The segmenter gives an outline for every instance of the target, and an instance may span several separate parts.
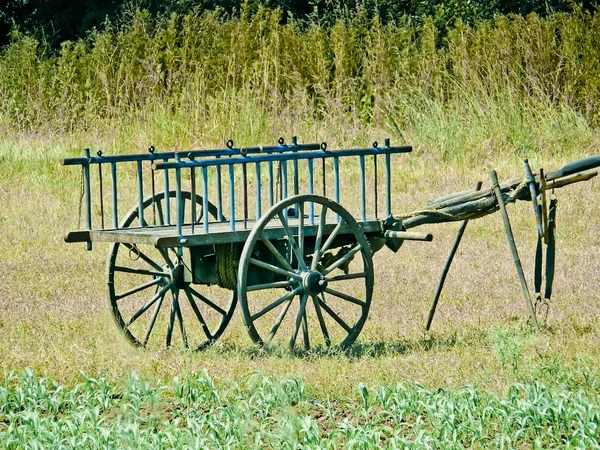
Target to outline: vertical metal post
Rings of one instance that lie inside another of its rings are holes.
[[[203,225],[204,233],[207,234],[209,233],[209,222],[208,191],[209,193],[208,186],[208,167],[204,166],[202,169],[203,191],[202,210]]]
[[[103,182],[102,163],[98,164],[99,186],[99,201],[100,205],[101,225],[101,229],[105,229],[104,209],[103,190]],[[98,151],[98,156],[101,156],[102,151]]]
[[[111,162],[111,176],[112,198],[112,208],[113,224],[113,228],[117,229],[119,224],[118,219],[118,209],[117,190],[116,167],[116,162]]]
[[[243,217],[244,229],[247,229],[248,209],[248,203],[247,180],[247,164],[243,162],[242,166],[242,170],[243,204]]]
[[[359,156],[360,174],[360,193],[361,213],[361,217],[362,221],[366,221],[366,198],[365,200],[366,195],[365,180],[365,159],[364,155]]]
[[[299,175],[298,171],[299,167],[298,159],[294,159],[293,162],[294,175],[293,182],[294,184],[293,189],[294,195],[298,195],[299,193]],[[292,140],[292,144],[293,146],[297,146],[297,137],[293,135]],[[298,151],[294,148],[293,153],[295,153]]]
[[[216,185],[217,207],[217,221],[223,221],[222,206],[222,195],[221,166],[216,166]],[[217,160],[221,157],[217,156]]]
[[[339,157],[334,157],[334,198],[337,203],[341,202],[340,201],[339,180]]]
[[[191,187],[191,215],[192,221],[191,230],[193,235],[195,230],[195,225],[197,221],[196,206],[197,199],[196,190],[196,172],[195,167],[190,167]],[[193,161],[193,158],[190,154],[190,160]]]
[[[373,155],[374,171],[374,201],[375,217],[377,220],[378,216],[378,178],[377,159],[377,155]]]
[[[84,154],[88,161],[84,166],[84,180],[86,203],[86,219],[87,229],[90,230],[92,229],[92,224],[91,201],[91,193],[90,170],[89,166],[90,154],[90,150],[85,148]],[[88,251],[92,250],[92,243],[87,241],[87,249]]]
[[[165,192],[164,196],[165,204],[165,219],[167,225],[171,225],[170,204],[170,192],[169,173],[168,169],[164,169],[164,180]],[[168,162],[168,158],[166,158],[162,161]]]
[[[385,155],[385,174],[386,196],[386,218],[391,216],[391,156],[388,152]],[[385,138],[385,147],[389,149],[390,140]]]
[[[181,179],[181,169],[178,165],[175,170],[176,180],[176,207],[177,211],[176,218],[176,228],[178,237],[181,238],[182,236],[182,225],[183,217],[182,202]],[[180,155],[177,153],[175,156],[175,160],[179,165],[180,161]]]
[[[288,191],[287,187],[288,181],[287,166],[287,162],[285,161],[281,161],[282,184],[281,188],[282,190],[282,195],[281,200],[287,199],[288,195]],[[287,220],[288,214],[288,212],[287,207],[284,211],[284,216]]]
[[[391,173],[390,154],[385,154],[385,161],[386,169],[385,176],[386,198],[386,217],[391,217]]]
[[[322,158],[322,165],[321,163],[322,169],[322,193],[323,197],[326,197],[326,163],[325,158]]]
[[[229,167],[229,173],[230,195],[230,227],[232,231],[235,231],[235,197],[234,174],[234,164],[230,162]]]
[[[262,215],[261,206],[261,178],[260,163],[255,163],[256,183],[256,220],[258,221]]]
[[[337,203],[340,203],[339,176],[339,157],[334,157],[334,198]],[[336,221],[339,221],[339,215],[336,214]]]
[[[497,173],[493,169],[490,173],[494,193],[496,197],[499,206],[509,245],[520,281],[527,308],[531,319],[535,327],[538,327],[537,321],[530,295],[521,263],[519,257],[506,208],[498,182]]]
[[[274,183],[273,176],[273,165],[272,161],[268,161],[268,173],[269,195],[269,204],[271,208],[274,204],[274,186],[273,181]]]
[[[137,165],[138,197],[138,215],[139,223],[140,227],[145,227],[145,222],[143,212],[143,186],[142,161],[137,161]]]
[[[313,164],[314,160],[311,158],[307,160],[308,170],[308,182],[309,194],[314,195],[314,179]],[[315,221],[314,220],[314,202],[310,202],[310,206],[309,219],[311,225],[314,225]]]

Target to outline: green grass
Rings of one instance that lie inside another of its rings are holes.
[[[252,373],[239,383],[227,380],[217,384],[206,372],[175,378],[167,383],[150,383],[133,373],[117,385],[104,378],[81,376],[82,380],[72,387],[61,385],[28,369],[20,373],[5,373],[0,390],[0,445],[6,449],[20,448],[25,441],[29,448],[195,448],[354,448],[515,448],[523,446],[534,448],[568,447],[573,448],[598,448],[600,407],[582,391],[554,393],[538,382],[511,385],[504,396],[496,396],[468,386],[454,391],[442,388],[431,391],[416,383],[396,383],[388,386],[359,384],[351,400],[337,401],[313,395],[301,379],[283,378]]]

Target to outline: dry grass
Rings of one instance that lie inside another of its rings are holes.
[[[73,170],[58,167],[58,157],[73,152],[58,144],[42,152],[39,142],[4,143],[0,151],[0,216],[2,268],[3,276],[0,285],[0,364],[6,369],[29,367],[62,383],[72,384],[80,379],[80,371],[119,378],[134,370],[146,378],[168,380],[174,376],[205,369],[218,380],[223,378],[244,379],[250,371],[302,376],[313,390],[336,397],[351,394],[359,381],[373,384],[409,380],[431,387],[473,384],[499,393],[511,382],[534,378],[569,389],[590,387],[599,380],[595,362],[600,356],[599,309],[600,239],[600,186],[598,179],[559,191],[558,252],[555,288],[547,325],[537,334],[525,324],[526,311],[499,214],[470,223],[445,287],[431,333],[422,330],[437,280],[457,229],[457,224],[424,227],[435,235],[432,243],[406,243],[395,256],[386,249],[375,255],[376,281],[370,316],[358,342],[348,354],[312,354],[296,356],[284,352],[267,353],[256,348],[246,336],[238,312],[218,345],[203,353],[186,353],[175,349],[148,352],[131,348],[120,336],[110,316],[106,299],[104,266],[107,247],[99,244],[89,254],[82,245],[64,245],[61,233],[77,227],[78,178]],[[445,163],[418,146],[413,154],[398,159],[392,210],[403,212],[423,205],[426,199],[471,187],[478,178],[487,182],[487,169],[494,167],[507,179],[522,172],[519,160],[491,154],[487,168]],[[530,205],[522,203],[509,208],[524,267],[531,280],[535,229]],[[543,162],[548,169],[560,167],[568,158],[554,157]]]

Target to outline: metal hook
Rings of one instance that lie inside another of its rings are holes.
[[[133,244],[131,248],[130,246],[129,253],[129,255],[128,255],[131,260],[134,261],[138,260],[140,256],[140,252],[136,244]]]

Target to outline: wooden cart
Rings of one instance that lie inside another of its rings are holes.
[[[551,295],[554,270],[556,201],[553,196],[547,202],[546,193],[567,185],[596,177],[600,155],[589,157],[552,172],[534,174],[525,160],[525,177],[499,184],[495,171],[491,171],[492,187],[456,193],[434,200],[423,209],[399,217],[391,214],[392,156],[412,151],[410,146],[391,147],[388,139],[383,146],[345,150],[328,150],[325,143],[299,145],[294,137],[290,146],[280,139],[277,146],[236,148],[230,140],[226,149],[157,154],[151,146],[148,154],[112,156],[91,156],[88,150],[83,158],[64,159],[63,165],[81,165],[86,228],[66,234],[66,242],[101,242],[110,242],[106,278],[112,313],[127,338],[136,345],[171,345],[177,327],[183,346],[198,349],[213,343],[224,333],[239,300],[242,318],[252,340],[260,345],[284,341],[294,348],[301,329],[304,349],[314,346],[349,346],[356,340],[368,316],[373,290],[373,254],[386,246],[396,253],[404,240],[432,241],[431,234],[405,231],[424,224],[463,220],[435,295],[426,326],[430,326],[443,283],[468,221],[500,210],[532,323],[536,324],[537,305],[547,306]],[[505,204],[519,200],[533,201],[539,233],[534,279],[536,305],[532,302],[514,242]],[[130,164],[137,182],[137,205],[119,221],[118,175]],[[110,208],[104,207],[103,166],[110,167]],[[546,244],[546,287],[542,296],[542,243]],[[99,227],[92,226],[92,208],[101,222]],[[98,174],[92,184],[92,168],[96,165]],[[344,193],[339,183],[344,176]],[[93,185],[99,194],[91,195]],[[111,217],[112,227],[105,227]]]
[[[132,343],[143,346],[155,344],[170,346],[175,335],[179,335],[184,346],[199,349],[213,343],[224,333],[239,300],[243,320],[253,342],[267,344],[283,340],[293,348],[302,329],[303,347],[338,345],[345,348],[353,343],[363,327],[371,304],[374,280],[372,254],[386,245],[396,252],[404,239],[431,241],[430,234],[404,232],[401,222],[391,214],[391,155],[410,152],[411,146],[391,147],[386,139],[385,146],[347,150],[328,150],[325,143],[298,145],[295,138],[289,146],[280,139],[279,145],[270,147],[236,148],[229,141],[226,149],[175,153],[156,153],[152,147],[148,154],[112,156],[102,155],[65,159],[62,164],[82,166],[87,229],[66,233],[66,242],[87,242],[90,249],[93,242],[110,242],[106,278],[111,309],[117,324]],[[118,207],[121,196],[117,181],[121,168],[128,164],[136,167],[137,205],[119,221]],[[102,175],[104,167],[110,167],[111,190],[104,196]],[[353,181],[345,184],[347,191],[340,191],[341,166]],[[102,225],[96,229],[92,223],[93,202]],[[340,204],[340,196],[349,200],[357,217]],[[111,198],[112,207],[103,205]],[[97,180],[91,181],[97,167]],[[105,226],[112,216],[112,227]],[[100,193],[92,195],[92,186]]]

